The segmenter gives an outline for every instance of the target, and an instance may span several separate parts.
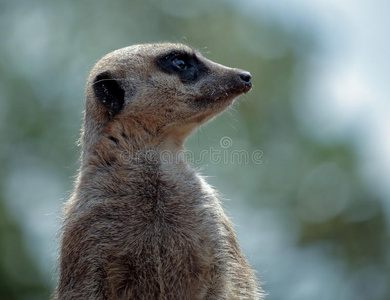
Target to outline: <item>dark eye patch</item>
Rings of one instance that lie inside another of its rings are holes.
[[[209,71],[205,64],[198,59],[195,54],[190,53],[183,51],[172,51],[160,56],[156,60],[156,64],[159,69],[166,73],[171,74],[176,74],[180,79],[184,83],[194,83]]]

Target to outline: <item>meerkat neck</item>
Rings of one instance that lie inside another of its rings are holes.
[[[126,165],[139,159],[152,159],[155,163],[183,165],[184,161],[183,159],[185,150],[183,145],[186,137],[187,137],[190,129],[188,126],[179,129],[165,128],[159,131],[157,127],[153,128],[146,128],[139,120],[126,120],[126,123],[122,122],[110,122],[101,133],[93,137],[95,141],[87,140],[92,137],[85,130],[81,140],[84,150],[81,157],[81,163],[82,167],[90,167],[92,165],[104,167],[109,162],[116,161],[117,163]]]

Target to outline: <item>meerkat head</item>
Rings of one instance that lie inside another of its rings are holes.
[[[85,124],[85,130],[90,127],[98,131],[106,131],[114,128],[113,124],[118,123],[127,130],[140,130],[155,138],[175,135],[183,139],[195,128],[227,108],[238,95],[248,92],[252,86],[250,73],[237,69],[226,67],[208,60],[195,50],[185,45],[179,44],[163,43],[161,44],[151,44],[137,45],[117,50],[103,57],[95,66],[91,72],[87,87],[85,121],[91,124]]]

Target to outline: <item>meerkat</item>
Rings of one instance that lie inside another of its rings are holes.
[[[249,91],[252,86],[250,72],[226,67],[208,60],[191,47],[181,44],[161,43],[137,45],[117,50],[103,57],[91,71],[87,82],[84,117],[81,140],[81,164],[73,194],[65,205],[60,247],[58,283],[52,299],[158,299],[162,300],[209,299],[263,299],[263,294],[252,269],[240,250],[232,225],[222,209],[218,195],[192,167],[188,165],[180,154],[184,151],[183,143],[193,130],[229,107],[236,97]],[[162,159],[168,152],[174,159]]]

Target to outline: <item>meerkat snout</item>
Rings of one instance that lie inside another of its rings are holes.
[[[248,89],[248,91],[250,90],[252,86],[251,79],[252,78],[251,74],[247,72],[242,72],[244,73],[239,74],[239,77],[240,79],[245,85]]]

